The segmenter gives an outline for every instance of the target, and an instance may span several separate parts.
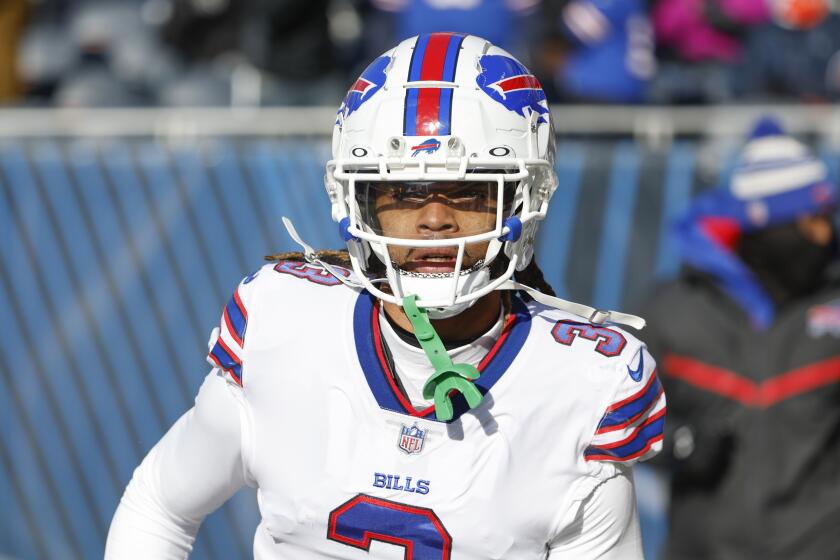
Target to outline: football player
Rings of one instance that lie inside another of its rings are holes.
[[[325,180],[335,222],[347,244],[346,268],[303,244],[303,258],[272,263],[243,279],[224,309],[218,335],[210,339],[213,368],[201,387],[195,404],[149,453],[133,475],[112,522],[105,556],[112,559],[187,558],[202,519],[245,484],[257,487],[261,517],[254,542],[255,559],[399,558],[434,559],[642,558],[630,466],[660,449],[666,404],[652,358],[638,340],[614,324],[640,325],[640,318],[566,302],[513,280],[540,276],[532,258],[535,232],[557,183],[553,162],[554,132],[542,88],[526,68],[506,52],[475,36],[436,33],[408,39],[373,62],[349,90],[339,111]]]

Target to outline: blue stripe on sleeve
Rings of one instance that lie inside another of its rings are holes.
[[[228,304],[226,310],[235,334],[242,340],[245,333],[245,330],[247,323],[239,308],[232,299]]]
[[[618,459],[624,459],[640,452],[655,438],[663,433],[665,417],[664,414],[659,418],[652,422],[639,431],[631,441],[624,445],[608,449],[603,447],[589,446],[585,452],[585,456],[600,455],[606,455]]]
[[[609,427],[625,423],[651,406],[657,399],[662,387],[658,377],[653,377],[653,381],[645,392],[636,399],[611,412],[606,413],[599,424],[599,428]]]
[[[239,340],[244,340],[247,323],[242,311],[233,297],[232,297],[227,304],[226,309],[230,322]]]
[[[210,353],[214,357],[217,364],[224,370],[232,372],[238,380],[241,380],[241,362],[230,354],[217,342],[214,346]]]

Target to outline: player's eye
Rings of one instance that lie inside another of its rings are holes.
[[[397,204],[403,206],[420,206],[435,201],[453,205],[455,209],[472,210],[492,207],[495,200],[495,184],[482,182],[405,182],[407,183],[367,184],[375,195],[379,207],[389,204]]]
[[[395,201],[400,202],[414,204],[423,204],[430,197],[430,193],[426,187],[407,185],[393,189],[391,196]]]
[[[458,203],[473,202],[486,199],[488,195],[488,191],[486,187],[463,187],[449,192],[446,196],[450,201]]]

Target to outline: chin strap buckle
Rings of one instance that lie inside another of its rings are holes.
[[[611,318],[611,312],[598,309],[594,309],[591,314],[589,318],[589,322],[596,324],[603,324]]]

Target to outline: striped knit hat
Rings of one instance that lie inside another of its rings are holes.
[[[736,201],[738,220],[745,230],[753,230],[792,221],[802,215],[824,213],[834,208],[837,201],[837,186],[829,179],[827,166],[810,152],[805,145],[784,133],[778,122],[766,116],[758,122],[744,147],[731,177],[729,188],[731,195]]]

